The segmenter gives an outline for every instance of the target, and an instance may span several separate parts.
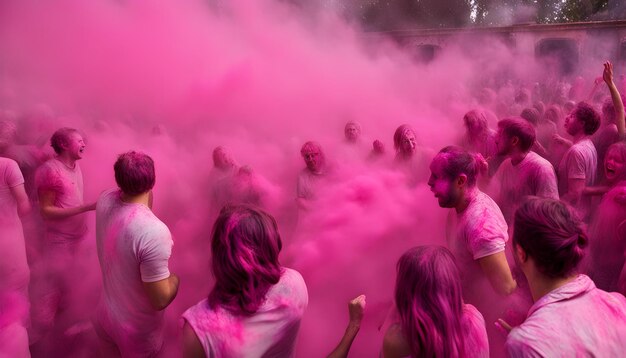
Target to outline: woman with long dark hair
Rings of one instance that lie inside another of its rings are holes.
[[[474,306],[463,303],[459,271],[450,250],[437,246],[422,246],[409,249],[398,261],[395,291],[395,304],[400,321],[390,326],[385,334],[383,345],[383,357],[489,357],[489,348],[484,319],[480,313]]]
[[[280,265],[278,258],[282,245],[276,222],[272,216],[259,209],[249,206],[239,205],[223,207],[214,225],[211,244],[212,256],[212,269],[216,283],[208,298],[187,310],[183,315],[185,322],[183,333],[185,357],[294,357],[295,343],[301,318],[308,303],[308,296],[305,282],[298,272]]]

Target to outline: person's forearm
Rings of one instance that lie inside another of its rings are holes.
[[[614,82],[610,82],[608,85],[611,94],[612,100],[615,110],[615,114],[616,116],[615,121],[620,139],[624,139],[625,133],[625,114],[624,105],[621,98],[620,94]]]
[[[582,195],[593,196],[600,196],[605,194],[610,188],[606,186],[595,186],[593,187],[586,187],[583,191]]]
[[[352,322],[350,322],[339,344],[328,356],[328,358],[342,358],[347,357],[352,344],[360,329],[360,324]]]
[[[84,205],[75,207],[67,208],[62,208],[50,205],[48,206],[44,206],[40,208],[43,217],[47,219],[62,219],[77,215],[85,212],[91,210],[91,205]]]

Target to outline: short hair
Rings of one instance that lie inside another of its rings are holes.
[[[114,165],[115,179],[117,184],[124,194],[135,196],[146,192],[152,189],[155,183],[155,173],[154,162],[151,157],[143,153],[134,151],[130,151],[119,155]]]
[[[540,120],[541,115],[537,109],[533,108],[526,108],[521,112],[520,117],[524,119],[534,126],[537,126]]]
[[[275,219],[269,214],[262,210],[248,205],[237,205],[223,207],[213,227],[211,244],[212,264],[213,273],[216,280],[214,287],[209,295],[209,304],[212,308],[221,307],[226,309],[235,314],[244,315],[254,314],[262,304],[269,289],[279,282],[283,270],[279,262],[278,257],[282,247],[282,242]]]
[[[464,357],[466,341],[462,327],[463,305],[460,273],[452,253],[446,248],[439,246],[420,246],[408,250],[402,255],[397,264],[397,274],[395,288],[395,302],[400,318],[401,329],[408,342],[412,356],[445,357]]]
[[[350,120],[345,124],[344,129],[348,127],[350,125],[354,125],[360,133],[361,129],[361,124],[358,122],[354,120]]]
[[[536,138],[536,133],[535,129],[531,124],[524,120],[520,118],[507,118],[498,122],[498,126],[508,138],[517,137],[520,143],[520,149],[524,152],[528,152],[535,142]]]
[[[591,135],[595,133],[598,129],[600,125],[600,117],[598,113],[592,106],[585,102],[579,102],[575,107],[572,112],[575,117],[579,120],[583,122],[583,127],[585,135]]]
[[[301,148],[301,154],[302,154],[306,151],[308,151],[317,150],[319,153],[323,155],[323,152],[320,144],[314,141],[306,141]]]
[[[63,127],[54,132],[50,140],[51,145],[54,150],[56,154],[61,154],[65,148],[69,145],[70,139],[70,135],[74,133],[80,133],[77,129],[67,127]]]
[[[398,127],[394,133],[393,139],[394,143],[394,149],[397,150],[401,147],[402,141],[405,134],[410,131],[411,132],[415,135],[415,132],[411,126],[407,124],[403,124]]]
[[[476,185],[478,173],[486,167],[486,163],[480,154],[475,153],[471,153],[461,147],[455,146],[448,146],[442,149],[436,156],[445,159],[444,174],[448,179],[452,180],[458,177],[462,174],[465,174],[467,178],[467,184],[470,188]]]
[[[562,278],[567,277],[574,273],[585,254],[585,249],[588,245],[588,238],[583,223],[572,208],[559,200],[531,197],[517,209],[514,219],[514,226],[513,243],[523,249],[528,256],[532,258],[538,270],[547,277],[554,278]]]
[[[534,102],[533,107],[534,108],[538,111],[540,115],[543,115],[545,112],[545,108],[546,108],[545,104],[541,101],[536,101],[538,102]]]

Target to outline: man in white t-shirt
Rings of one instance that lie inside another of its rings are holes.
[[[169,228],[151,212],[152,191],[155,181],[154,162],[150,157],[142,153],[131,151],[119,156],[114,166],[116,183],[120,188],[106,191],[98,199],[96,211],[96,234],[98,254],[103,280],[103,292],[97,312],[95,327],[101,342],[101,349],[106,355],[139,356],[144,357],[157,355],[162,348],[164,322],[163,311],[174,299],[178,290],[179,278],[168,270],[168,264],[173,244]]]
[[[33,290],[32,295],[33,342],[42,339],[40,347],[46,351],[55,347],[64,348],[63,338],[67,329],[83,320],[85,316],[77,311],[77,273],[81,272],[83,243],[87,230],[85,213],[95,209],[95,202],[85,204],[83,197],[83,176],[78,161],[82,159],[86,146],[82,136],[75,128],[60,128],[52,136],[49,142],[57,155],[43,164],[36,170],[35,183],[40,211],[44,224],[44,231],[42,243],[42,258],[33,262],[32,273]]]
[[[588,218],[590,207],[590,197],[582,195],[583,191],[586,186],[593,186],[596,180],[597,164],[597,153],[594,145],[590,138],[597,130],[600,125],[600,116],[594,108],[585,102],[579,102],[572,112],[565,119],[564,126],[568,134],[573,137],[573,144],[564,155],[560,162],[558,170],[558,180],[559,192],[563,200],[571,204],[575,207],[582,218]]]
[[[478,174],[485,163],[481,163],[481,159],[459,147],[449,146],[439,152],[430,165],[431,175],[428,182],[441,207],[454,209],[449,213],[448,244],[459,265],[464,285],[464,296],[469,297],[482,297],[483,282],[488,282],[494,291],[507,296],[515,290],[516,283],[511,274],[505,255],[505,245],[508,240],[507,225],[497,204],[487,195],[479,190],[476,184]],[[475,304],[468,298],[469,303]]]
[[[536,140],[535,128],[526,121],[520,118],[510,118],[498,121],[498,132],[496,140],[499,155],[506,157],[496,173],[494,179],[494,187],[500,190],[495,190],[495,198],[508,224],[512,224],[514,212],[526,196],[536,196],[558,200],[559,198],[555,171],[551,163],[534,152],[531,149]]]

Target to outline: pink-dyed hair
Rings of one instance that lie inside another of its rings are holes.
[[[459,271],[453,256],[448,249],[438,246],[420,246],[411,249],[404,253],[397,263],[397,274],[395,290],[395,303],[401,319],[401,326],[403,334],[410,347],[412,357],[465,357],[465,342],[461,324],[461,319],[463,312],[462,291]]]
[[[54,150],[56,154],[61,154],[65,148],[69,143],[69,138],[72,133],[79,133],[77,129],[65,127],[63,127],[54,132],[50,140],[51,145]]]
[[[448,146],[442,149],[441,149],[437,156],[443,158],[445,161],[444,173],[448,179],[453,180],[463,174],[467,175],[467,183],[468,187],[472,187],[476,185],[478,173],[487,168],[487,164],[482,155],[475,153],[471,153],[461,147],[455,146]]]
[[[404,140],[405,133],[410,132],[412,132],[416,137],[415,132],[411,126],[407,124],[403,124],[398,127],[394,133],[393,139],[394,145],[395,150],[397,151],[401,148],[402,142],[403,138]]]
[[[254,314],[262,304],[269,289],[279,281],[282,271],[278,258],[280,252],[282,248],[282,242],[275,219],[267,213],[257,208],[245,205],[225,206],[221,211],[213,227],[211,248],[212,252],[212,268],[216,281],[215,285],[209,296],[209,303],[212,308],[220,306],[235,314],[248,315]]]
[[[127,195],[134,196],[145,193],[153,188],[155,183],[155,173],[154,162],[151,157],[143,153],[134,151],[130,151],[119,155],[114,165],[115,180],[119,188]]]
[[[588,245],[588,238],[582,222],[572,209],[562,202],[557,200],[535,197],[531,197],[518,208],[515,214],[514,225],[513,244],[522,248],[528,256],[532,258],[538,270],[547,277],[556,278],[563,278],[568,277],[576,271],[578,265],[585,255],[585,249]]]
[[[509,138],[516,137],[519,139],[520,145],[520,149],[525,152],[529,151],[534,143],[536,139],[536,133],[535,129],[532,124],[525,120],[521,118],[508,118],[498,121],[498,127],[502,129],[504,134]]]
[[[589,104],[585,102],[578,102],[572,112],[575,117],[579,120],[583,122],[584,133],[587,135],[592,135],[597,131],[600,126],[600,116],[596,110]]]

